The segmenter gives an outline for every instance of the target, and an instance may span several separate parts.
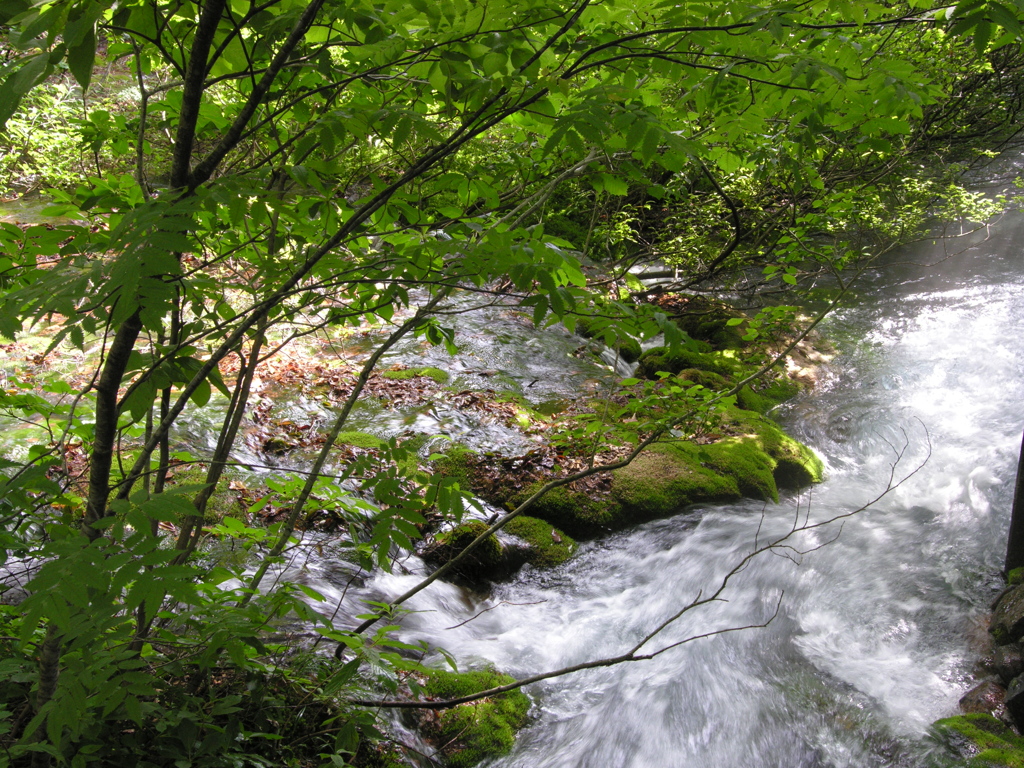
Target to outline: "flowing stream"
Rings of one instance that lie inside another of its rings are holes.
[[[986,607],[997,591],[1022,421],[1021,353],[1024,349],[1024,214],[1010,213],[984,237],[907,247],[863,282],[852,307],[836,313],[822,331],[842,353],[824,370],[820,386],[775,413],[790,432],[815,448],[827,460],[828,479],[808,493],[786,496],[778,506],[750,502],[705,506],[582,546],[577,556],[555,571],[525,570],[484,599],[438,583],[406,604],[402,637],[441,645],[467,666],[489,665],[519,677],[623,653],[696,596],[708,593],[756,545],[809,518],[812,523],[853,512],[905,478],[874,504],[840,523],[795,535],[790,548],[760,555],[732,579],[722,601],[687,613],[645,646],[651,651],[719,630],[770,624],[693,640],[650,660],[587,671],[530,686],[531,718],[512,754],[492,764],[509,768],[722,766],[835,767],[945,765],[952,761],[928,735],[930,722],[956,712],[956,702],[969,686],[984,644]],[[368,585],[379,596],[394,596],[415,583],[423,566],[410,557],[407,573],[379,574]],[[341,593],[326,577],[313,580],[333,598]],[[966,251],[945,260],[952,248]]]
[[[827,481],[806,493],[787,495],[777,506],[751,502],[699,506],[674,517],[581,545],[578,555],[552,572],[527,568],[485,597],[439,582],[406,604],[401,639],[427,641],[452,653],[464,668],[489,665],[519,677],[625,652],[698,595],[707,594],[756,546],[801,524],[848,514],[879,496],[891,482],[911,476],[867,509],[834,524],[794,535],[786,548],[760,555],[732,578],[720,601],[687,613],[644,646],[649,652],[720,630],[750,627],[687,642],[649,660],[586,671],[532,685],[530,719],[511,754],[490,764],[504,768],[835,767],[948,765],[952,762],[927,734],[931,721],[954,713],[983,651],[987,605],[997,591],[1020,435],[1024,338],[1024,213],[1010,213],[983,238],[928,243],[903,250],[863,282],[851,307],[836,313],[821,330],[841,353],[822,373],[820,386],[778,409],[774,415],[794,435],[816,449],[827,463]],[[416,583],[425,566],[412,556],[393,574],[376,574],[364,584],[349,585],[351,568],[326,556],[327,548],[303,548],[302,578],[352,615],[362,597],[391,598]],[[552,399],[560,393],[534,368],[500,372]],[[529,364],[531,342],[509,330],[522,367]],[[483,339],[480,355],[495,346]]]

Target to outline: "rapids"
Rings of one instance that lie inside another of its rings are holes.
[[[967,241],[938,240],[903,249],[863,281],[854,300],[821,327],[841,353],[824,371],[818,388],[785,404],[773,414],[792,434],[814,448],[828,464],[826,482],[776,505],[749,502],[691,507],[675,517],[584,544],[573,559],[551,572],[527,568],[485,597],[439,582],[407,603],[400,637],[445,648],[465,667],[490,665],[519,677],[624,652],[692,599],[713,590],[757,543],[783,534],[806,514],[812,522],[848,514],[885,492],[891,473],[899,484],[867,509],[840,522],[794,536],[792,548],[761,554],[733,578],[721,601],[689,612],[649,643],[651,650],[720,630],[749,627],[682,644],[650,660],[587,671],[531,685],[532,714],[511,755],[491,763],[491,768],[723,768],[849,768],[953,764],[927,733],[931,721],[954,713],[983,651],[987,605],[997,590],[1020,438],[1024,339],[1024,213],[1011,212],[984,234]],[[471,385],[498,380],[538,401],[557,399],[599,381],[600,371],[585,364],[553,377],[580,339],[539,334],[502,315],[490,315],[456,339],[472,353],[453,364],[434,353],[417,363],[444,366]],[[293,549],[295,575],[340,606],[339,617],[361,613],[359,600],[392,598],[416,582],[425,565],[413,555],[392,573],[354,579],[351,565],[330,559],[329,546]],[[440,404],[426,414],[408,414],[398,421],[464,439],[484,429]],[[396,359],[411,364],[416,350],[406,349]],[[381,414],[369,412],[363,422],[380,424]],[[503,437],[492,428],[483,442]]]
[[[904,249],[866,278],[850,307],[836,313],[822,329],[842,353],[825,369],[819,388],[784,405],[774,414],[792,434],[813,447],[827,461],[827,480],[804,494],[786,496],[778,506],[751,502],[694,507],[677,516],[583,545],[578,555],[554,572],[525,571],[484,598],[438,583],[408,602],[401,637],[442,646],[467,666],[492,665],[517,677],[622,653],[699,593],[708,594],[756,543],[783,534],[808,511],[812,522],[850,513],[885,491],[892,472],[898,485],[869,508],[841,522],[796,536],[793,549],[760,555],[732,580],[721,601],[688,613],[650,644],[652,650],[698,635],[773,621],[768,625],[696,640],[649,660],[579,673],[529,686],[532,715],[512,754],[492,764],[508,768],[628,767],[641,768],[748,766],[790,768],[944,765],[952,762],[928,735],[931,721],[954,713],[982,652],[987,606],[998,588],[1017,452],[1020,445],[1024,324],[1024,214],[1009,213],[990,230],[967,241],[939,240]],[[404,573],[375,575],[368,586],[373,595],[391,598],[414,584],[423,565],[411,557]],[[340,596],[340,586],[312,578],[327,596]]]

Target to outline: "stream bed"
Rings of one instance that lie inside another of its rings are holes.
[[[827,463],[826,482],[800,494],[785,494],[778,505],[749,501],[726,505],[700,505],[673,517],[581,545],[578,554],[556,570],[525,569],[485,597],[439,582],[406,603],[400,639],[444,647],[465,669],[490,665],[517,678],[624,652],[698,595],[709,593],[759,543],[785,534],[793,525],[844,516],[892,489],[868,508],[843,520],[798,534],[787,547],[760,555],[734,576],[720,601],[685,614],[650,643],[649,651],[729,629],[670,649],[653,659],[586,671],[532,685],[530,719],[510,755],[487,764],[491,768],[724,768],[845,768],[953,765],[953,759],[927,734],[932,721],[955,713],[958,698],[969,688],[985,643],[987,606],[998,591],[1021,428],[1024,363],[1024,214],[1015,211],[972,240],[930,242],[904,249],[862,282],[856,298],[821,328],[841,353],[823,370],[819,386],[777,409],[774,415],[790,433],[816,450]],[[417,582],[426,567],[413,555],[395,571],[352,585],[350,565],[330,560],[328,546],[295,552],[302,580],[341,606],[338,616],[360,614],[359,600],[392,598]],[[530,347],[508,324],[513,371],[492,359],[500,345],[481,337],[476,363],[461,362],[465,375],[502,376],[539,400],[569,395],[547,380]],[[457,437],[479,429],[435,408],[429,420]],[[562,383],[575,388],[599,375],[590,368]],[[563,333],[559,344],[577,348],[582,342]],[[426,363],[449,367],[440,356]]]
[[[677,516],[582,545],[576,556],[555,571],[525,570],[484,599],[438,583],[408,602],[401,638],[443,646],[466,667],[491,665],[518,677],[622,653],[692,599],[711,590],[755,545],[807,518],[811,523],[850,513],[899,483],[870,507],[845,520],[797,535],[791,548],[762,554],[732,579],[722,601],[688,613],[651,642],[650,651],[715,631],[771,623],[688,642],[649,660],[582,672],[529,686],[532,714],[511,755],[488,764],[508,768],[723,766],[806,768],[949,765],[954,762],[928,734],[932,721],[955,713],[958,698],[969,688],[985,643],[987,606],[998,590],[1020,434],[1024,337],[1024,215],[1014,212],[971,241],[939,241],[904,249],[862,283],[852,307],[836,313],[822,330],[841,353],[823,372],[820,387],[786,404],[774,414],[792,434],[813,447],[827,462],[827,480],[804,494],[785,496],[777,506],[753,502],[698,506]],[[367,586],[375,596],[392,598],[415,583],[424,566],[412,557],[394,574],[378,574]],[[329,600],[341,596],[343,584],[310,575]],[[320,561],[311,570],[327,575],[331,564]],[[965,250],[946,260],[950,248]]]

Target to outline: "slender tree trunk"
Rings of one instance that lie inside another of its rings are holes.
[[[110,490],[109,481],[118,422],[117,396],[130,355],[142,327],[140,314],[136,311],[118,330],[109,348],[102,372],[96,387],[97,398],[96,403],[95,432],[91,457],[87,507],[82,531],[92,540],[101,534],[94,524],[104,518],[107,512],[107,502]]]
[[[1007,574],[1013,569],[1024,566],[1024,443],[1023,441],[1018,463],[1009,531],[1006,557],[1004,569]]]
[[[35,711],[39,712],[52,698],[56,691],[59,677],[61,653],[61,639],[55,624],[51,623],[48,628],[46,638],[40,647],[39,660],[39,683],[34,704]],[[52,759],[48,752],[37,751],[32,753],[31,768],[48,768]],[[46,727],[48,722],[44,720],[38,727],[34,735],[34,739],[39,742],[46,741],[47,737]]]

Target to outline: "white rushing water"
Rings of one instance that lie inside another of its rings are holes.
[[[650,660],[577,673],[530,686],[531,715],[511,755],[491,763],[491,768],[739,768],[861,768],[867,766],[937,766],[951,764],[927,734],[931,721],[954,713],[984,647],[986,607],[998,589],[1021,429],[1024,364],[1024,215],[1014,212],[958,256],[943,260],[949,250],[967,245],[941,241],[905,249],[864,282],[856,299],[821,329],[840,351],[815,391],[803,394],[774,414],[792,434],[814,448],[828,464],[826,482],[802,494],[785,496],[777,506],[751,502],[694,507],[675,517],[581,545],[577,556],[553,571],[525,570],[484,597],[439,582],[407,603],[401,639],[442,646],[466,668],[490,666],[519,677],[622,653],[691,600],[710,591],[756,544],[783,534],[806,513],[813,522],[852,512],[884,491],[899,451],[896,480],[919,471],[872,506],[838,524],[799,535],[791,549],[760,555],[732,580],[721,601],[686,614],[647,646],[652,651],[697,635],[764,623],[777,612],[770,625],[694,640]],[[414,557],[401,569],[353,585],[351,568],[311,555],[304,579],[331,600],[345,600],[340,615],[359,613],[359,597],[392,598],[418,581],[423,565]],[[519,370],[520,386],[559,396],[542,381],[548,366]],[[480,368],[491,367],[492,343],[480,335]],[[539,359],[523,343],[523,360]]]
[[[805,555],[790,550],[761,555],[733,580],[722,602],[690,612],[651,643],[651,650],[700,634],[765,622],[781,606],[770,625],[693,641],[651,660],[584,672],[531,686],[532,717],[511,755],[493,763],[508,768],[722,766],[910,766],[943,764],[946,759],[927,734],[931,721],[954,713],[981,652],[986,607],[997,588],[1022,425],[1021,351],[1024,345],[1024,217],[1014,213],[963,254],[928,268],[906,262],[937,262],[951,243],[926,244],[904,251],[865,284],[852,308],[837,313],[823,330],[841,350],[817,391],[803,395],[776,414],[792,433],[815,448],[828,462],[828,479],[809,493],[788,496],[778,504],[708,505],[583,546],[577,556],[554,572],[525,571],[485,599],[473,598],[454,586],[436,585],[407,604],[403,638],[442,645],[466,666],[492,665],[517,677],[622,653],[694,597],[711,589],[760,540],[783,533],[809,505],[811,521],[851,512],[884,491],[898,450],[897,480],[927,461],[910,479],[845,524],[803,534],[796,541]],[[415,575],[378,575],[374,587],[391,597],[417,581]]]

